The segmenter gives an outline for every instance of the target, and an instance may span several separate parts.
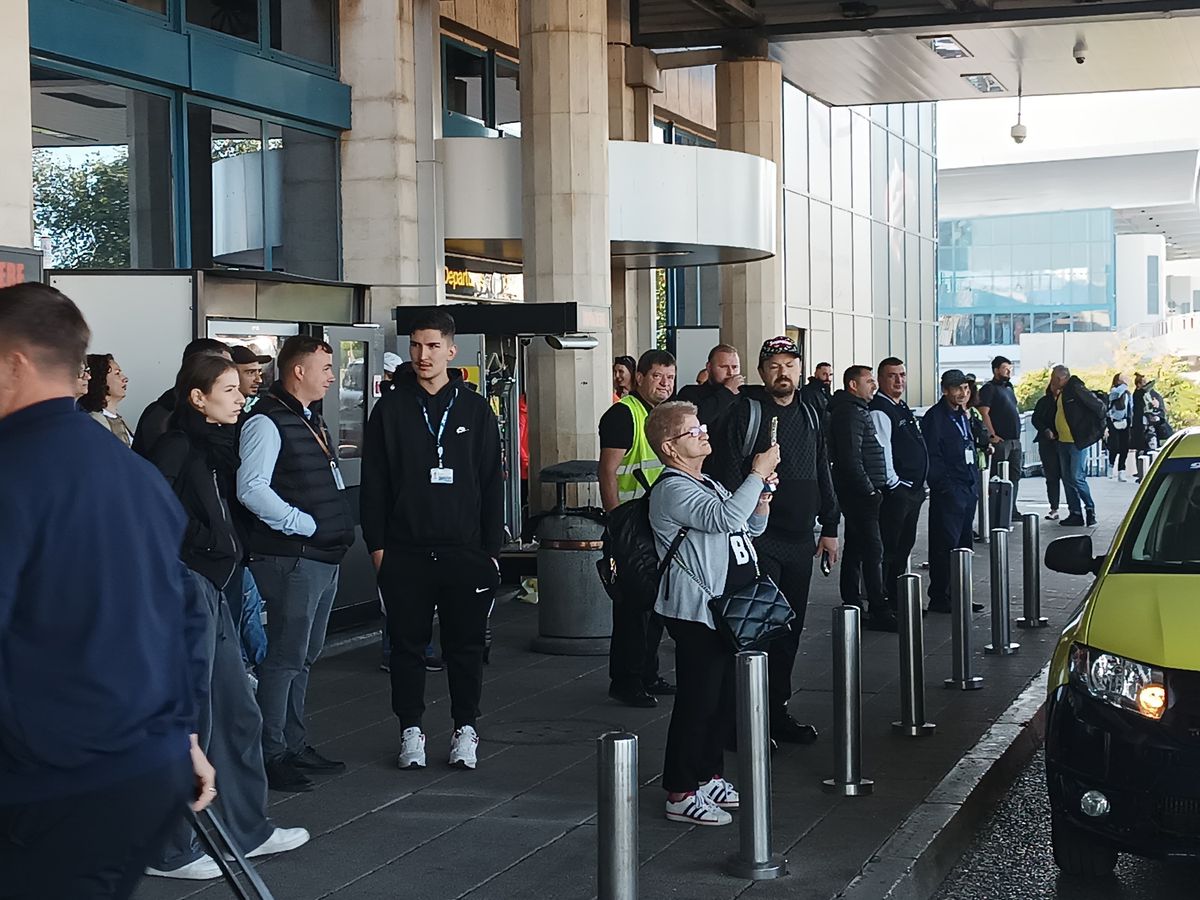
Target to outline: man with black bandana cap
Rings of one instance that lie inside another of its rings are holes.
[[[754,542],[762,571],[774,580],[797,614],[790,632],[769,645],[769,667],[771,735],[775,740],[806,744],[817,740],[815,727],[797,722],[786,710],[792,691],[791,675],[804,622],[814,557],[827,552],[832,563],[837,560],[839,515],[819,414],[798,397],[801,352],[793,340],[781,335],[765,342],[760,349],[758,371],[765,385],[743,387],[737,401],[724,418],[721,433],[714,442],[714,474],[728,487],[736,488],[744,481],[754,455],[768,449],[773,433],[780,447],[779,483],[772,504],[772,516],[765,533]],[[814,542],[814,522],[821,520],[821,538]]]

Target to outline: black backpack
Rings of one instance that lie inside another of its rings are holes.
[[[653,485],[643,496],[624,502],[607,514],[601,558],[596,563],[601,582],[614,603],[632,603],[644,610],[653,609],[662,575],[679,549],[688,529],[681,527],[662,561],[658,559],[655,537],[650,523],[649,502]],[[670,476],[669,471],[665,471],[654,484]]]

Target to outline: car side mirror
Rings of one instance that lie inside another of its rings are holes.
[[[1091,535],[1073,535],[1053,540],[1047,547],[1045,554],[1045,565],[1053,571],[1075,575],[1098,575],[1104,558],[1094,555]]]

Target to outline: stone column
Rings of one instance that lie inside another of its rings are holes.
[[[718,147],[755,154],[776,163],[776,252],[774,257],[763,261],[727,266],[723,272],[721,302],[721,340],[738,348],[744,360],[756,360],[758,348],[764,340],[783,333],[785,324],[782,260],[783,233],[782,174],[782,80],[780,64],[763,58],[719,62],[716,68],[716,107]]]
[[[0,31],[0,109],[4,110],[3,124],[0,128],[0,170],[5,174],[0,180],[0,245],[27,247],[32,246],[32,186],[31,111],[28,4],[19,2],[5,4],[4,26]]]
[[[519,0],[522,153],[523,263],[525,297],[532,302],[573,301],[579,305],[580,329],[597,337],[600,345],[590,351],[554,351],[541,339],[529,345],[529,378],[531,507],[542,510],[553,503],[553,490],[537,487],[537,473],[546,465],[570,459],[599,459],[597,421],[611,403],[611,357],[612,353],[608,197],[608,72],[606,48],[606,0]]]

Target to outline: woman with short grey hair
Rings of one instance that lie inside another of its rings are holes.
[[[666,818],[694,825],[719,826],[733,821],[728,810],[738,808],[738,792],[723,777],[723,750],[732,731],[734,704],[734,654],[732,645],[719,633],[708,603],[712,598],[750,584],[757,578],[757,563],[751,539],[765,531],[779,453],[777,445],[756,456],[745,482],[733,494],[702,473],[702,464],[712,451],[705,425],[699,422],[695,405],[679,401],[662,403],[650,413],[645,426],[647,439],[666,468],[650,493],[649,513],[660,561],[683,532],[678,548],[663,576],[655,606],[675,642],[678,688],[668,732],[662,786],[667,791]]]

